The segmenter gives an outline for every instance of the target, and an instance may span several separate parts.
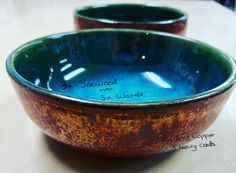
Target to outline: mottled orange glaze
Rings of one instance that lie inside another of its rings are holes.
[[[13,80],[16,91],[26,111],[32,120],[48,135],[57,140],[83,150],[105,155],[116,156],[139,156],[165,152],[178,148],[178,146],[191,140],[196,135],[201,133],[209,127],[217,117],[230,94],[232,90],[232,87],[222,93],[200,100],[177,104],[149,106],[128,106],[124,107],[120,106],[100,106],[61,99],[35,92],[22,86]]]

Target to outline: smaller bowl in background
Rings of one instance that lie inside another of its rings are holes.
[[[101,28],[125,28],[142,29],[159,31],[171,33],[175,34],[184,35],[186,30],[187,20],[187,14],[184,12],[178,9],[162,6],[155,6],[140,4],[109,4],[105,5],[97,5],[89,6],[78,8],[74,11],[74,16],[75,28],[78,30],[84,29]]]

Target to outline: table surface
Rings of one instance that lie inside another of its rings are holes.
[[[108,173],[133,172],[164,173],[168,172],[177,173],[182,172],[200,173],[198,172],[216,173],[224,171],[228,173],[236,171],[236,140],[235,136],[236,126],[236,92],[233,93],[220,115],[214,123],[205,133],[209,135],[207,138],[198,138],[191,142],[180,150],[173,152],[144,158],[122,159],[108,158],[100,157],[72,150],[65,146],[56,142],[43,134],[33,123],[28,117],[22,108],[10,83],[5,68],[5,60],[11,51],[20,45],[30,40],[53,33],[73,30],[73,12],[74,8],[95,3],[122,2],[117,0],[101,1],[96,0],[90,1],[63,0],[59,1],[55,0],[43,0],[39,1],[27,0],[1,0],[0,3],[0,97],[0,173],[14,172],[21,173],[48,173],[68,173],[77,172],[90,173],[95,172]],[[208,1],[151,1],[129,0],[130,3],[135,2],[167,5],[179,8],[185,11],[189,14],[189,21],[188,25],[187,36],[206,42],[236,57],[236,14],[214,2]],[[208,144],[210,143],[215,145],[202,148],[199,145],[204,143]],[[192,146],[196,148],[188,148]]]

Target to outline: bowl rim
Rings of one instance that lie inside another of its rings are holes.
[[[126,108],[157,106],[171,105],[191,102],[196,101],[210,97],[221,93],[225,91],[235,84],[236,80],[236,60],[231,56],[223,51],[208,44],[194,39],[173,34],[162,32],[153,31],[147,30],[127,29],[107,28],[100,29],[90,29],[82,30],[78,32],[74,31],[59,33],[46,36],[36,39],[30,41],[22,45],[17,48],[7,57],[6,62],[6,68],[9,75],[12,79],[22,86],[27,88],[34,92],[40,93],[41,94],[59,99],[63,99],[67,101],[71,101],[77,103],[90,105],[95,106],[121,107]],[[70,96],[64,95],[61,92],[51,91],[45,88],[38,86],[22,77],[16,70],[14,67],[14,60],[17,55],[21,53],[21,51],[28,47],[42,42],[47,39],[56,39],[65,36],[79,34],[88,33],[90,32],[105,32],[136,33],[151,34],[178,39],[185,41],[192,42],[203,45],[205,47],[217,52],[228,61],[231,67],[231,73],[229,77],[222,83],[216,87],[206,91],[197,94],[191,95],[176,99],[159,101],[141,102],[133,102],[129,103],[125,102],[108,102],[92,100],[81,99]]]
[[[188,16],[187,13],[179,9],[167,6],[161,5],[146,4],[138,3],[112,3],[110,4],[99,4],[84,6],[76,8],[73,13],[75,18],[77,19],[81,18],[98,22],[102,23],[115,24],[133,24],[131,23],[140,24],[157,24],[161,25],[170,24],[183,21],[181,22],[187,21]],[[129,6],[133,6],[147,7],[152,7],[159,8],[169,10],[176,13],[181,14],[181,17],[180,17],[173,19],[158,21],[149,21],[145,22],[137,21],[127,21],[108,19],[104,19],[93,17],[86,15],[79,14],[80,11],[92,9],[97,9],[103,7],[121,6],[123,5]]]

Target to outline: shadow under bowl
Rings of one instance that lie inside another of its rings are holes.
[[[48,135],[57,140],[79,149],[104,155],[117,156],[141,156],[170,151],[189,141],[209,127],[217,117],[233,89],[235,81],[235,61],[228,55],[204,43],[175,35],[148,31],[124,29],[98,29],[94,30],[84,30],[77,33],[65,33],[52,35],[31,41],[18,48],[8,57],[6,67],[16,91],[26,111],[32,120]]]
[[[187,14],[181,10],[169,7],[161,6],[155,6],[140,4],[109,4],[105,5],[97,5],[89,6],[78,8],[74,11],[74,16],[75,28],[79,30],[83,29],[104,28],[125,28],[142,29],[159,31],[183,35],[185,34],[187,22]]]

